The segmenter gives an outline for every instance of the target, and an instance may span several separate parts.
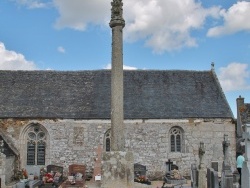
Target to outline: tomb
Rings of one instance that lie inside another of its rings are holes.
[[[184,177],[183,178],[179,172],[179,167],[176,165],[174,163],[170,158],[166,163],[166,175],[164,177],[163,187],[162,185],[163,188],[166,183],[169,184],[177,184],[175,185],[186,184],[187,182],[187,181]]]
[[[136,163],[135,165],[134,163],[134,181],[139,183],[148,184],[146,185],[151,185],[151,183],[148,179],[146,175],[146,170],[147,172],[146,166]]]
[[[75,164],[71,164],[73,165],[69,165],[69,174],[70,176],[74,176],[75,180],[78,181],[84,181],[85,179],[85,175],[86,167],[85,165]]]
[[[136,163],[135,165],[134,163],[134,175],[135,177],[139,175],[144,175],[145,177],[146,173],[146,170],[147,172],[146,167],[146,166]]]
[[[55,165],[48,165],[46,171],[47,169],[46,173],[44,170],[41,174],[43,176],[42,178],[43,182],[42,187],[58,187],[63,181],[64,180],[63,175],[63,167]]]

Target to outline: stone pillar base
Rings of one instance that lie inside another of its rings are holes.
[[[207,183],[206,176],[206,171],[202,169],[199,169],[198,172],[198,188],[206,188]]]
[[[243,163],[243,167],[241,173],[242,174],[241,179],[241,185],[243,188],[248,187],[250,186],[250,170],[249,172],[250,166],[250,161],[244,161]]]
[[[233,175],[231,171],[231,167],[227,165],[226,164],[223,168],[224,170],[222,171],[221,182],[221,187],[229,188],[233,188]]]
[[[104,152],[103,154],[102,175],[101,188],[133,188],[134,182],[134,162],[133,153],[131,152],[116,151],[112,151],[110,152]]]

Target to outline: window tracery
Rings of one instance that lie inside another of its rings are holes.
[[[183,135],[183,134],[182,130],[178,127],[173,127],[170,131],[170,151],[173,152],[182,152]]]

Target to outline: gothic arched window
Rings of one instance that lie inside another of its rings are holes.
[[[27,133],[27,165],[45,165],[46,144],[46,135],[44,131],[40,128],[39,124],[35,124],[31,126]]]
[[[173,152],[182,152],[183,135],[183,133],[181,129],[177,127],[173,127],[170,131],[170,151]]]
[[[105,137],[105,151],[107,152],[111,151],[111,130],[110,129],[106,131],[105,135],[104,139]]]

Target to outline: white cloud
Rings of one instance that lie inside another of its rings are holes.
[[[184,47],[192,47],[197,45],[196,38],[190,35],[192,30],[201,29],[205,22],[206,18],[210,16],[214,17],[218,17],[220,8],[218,7],[214,7],[206,9],[202,7],[201,3],[195,0],[123,0],[124,6],[124,16],[126,23],[125,29],[124,30],[125,40],[133,42],[140,40],[146,40],[145,45],[153,49],[154,52],[159,53],[175,50]],[[67,27],[82,31],[86,30],[88,24],[101,25],[106,25],[107,27],[110,19],[111,0],[107,1],[93,0],[89,1],[77,0],[72,1],[66,0],[53,0],[55,6],[58,10],[60,15],[56,22],[56,28],[62,28]]]
[[[64,48],[61,46],[60,45],[57,49],[57,51],[61,53],[65,53],[66,52]]]
[[[90,1],[76,0],[72,1],[66,0],[54,0],[55,7],[58,9],[60,16],[56,22],[56,27],[59,28],[67,27],[72,28],[78,30],[85,30],[88,24],[91,24],[102,25],[106,23],[108,18],[110,17],[110,13],[109,13],[111,6],[109,1],[92,0]]]
[[[126,70],[137,70],[137,68],[136,67],[126,66],[128,65],[123,65],[123,69]],[[111,64],[109,64],[105,66],[104,69],[111,69]]]
[[[154,51],[158,53],[179,49],[183,47],[192,47],[197,45],[195,38],[190,35],[191,31],[197,29],[201,29],[203,26],[207,17],[210,16],[217,17],[219,12],[219,7],[214,7],[207,9],[203,8],[199,2],[192,0],[140,0],[136,1],[132,0],[128,0],[124,2],[124,10],[126,18],[127,24],[125,28],[125,38],[131,41],[135,41],[139,39],[146,39],[146,46],[152,47]]]
[[[31,61],[27,61],[23,55],[15,52],[14,51],[10,51],[6,49],[4,44],[1,41],[0,43],[0,70],[33,70],[37,69],[36,65]]]
[[[49,0],[47,0],[47,2],[43,1],[45,0],[12,0],[14,1],[18,2],[17,3],[22,5],[25,6],[30,9],[43,8],[47,7],[52,4],[51,3]]]
[[[229,91],[246,90],[250,89],[250,82],[249,80],[250,72],[248,69],[248,64],[236,63],[231,63],[226,67],[224,67],[220,68],[218,77],[224,91]]]
[[[214,27],[210,29],[209,30],[207,34],[207,35],[211,37],[223,35],[228,34],[232,34],[241,31],[250,31],[250,24],[249,20],[250,16],[250,2],[244,1],[239,1],[227,10],[223,9],[220,11],[220,15],[223,19],[224,20],[224,24],[223,25]]]

